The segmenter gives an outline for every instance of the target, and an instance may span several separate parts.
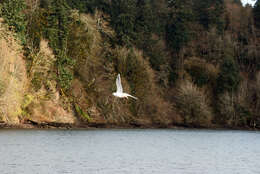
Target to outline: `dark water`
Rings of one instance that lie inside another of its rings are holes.
[[[55,131],[31,130],[0,130],[0,174],[66,174],[70,173],[77,174],[180,174],[260,174],[260,132],[240,131],[216,131],[194,130],[113,130],[67,131],[59,130]]]

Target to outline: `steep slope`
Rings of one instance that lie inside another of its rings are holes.
[[[5,122],[9,124],[19,124],[19,117],[21,114],[21,106],[23,102],[25,93],[27,89],[28,85],[28,81],[26,71],[25,61],[24,61],[22,52],[22,48],[14,37],[12,32],[7,32],[5,28],[1,22],[0,25],[0,119]]]
[[[76,119],[70,106],[67,106],[56,87],[57,84],[55,78],[55,73],[54,68],[56,59],[51,50],[48,46],[48,41],[42,40],[40,44],[40,50],[37,54],[32,56],[32,63],[28,72],[29,76],[31,82],[29,87],[27,96],[28,100],[28,105],[24,108],[26,111],[25,120],[30,119],[28,120],[33,121],[39,123],[49,122],[63,123],[67,123],[71,124],[75,123]]]
[[[8,125],[22,126],[28,120],[39,123],[52,122],[74,124],[76,119],[71,109],[64,109],[63,102],[56,88],[56,83],[51,73],[55,62],[55,58],[46,41],[41,41],[39,54],[33,56],[33,63],[27,74],[26,61],[23,55],[23,49],[16,38],[14,33],[7,30],[6,25],[0,22],[0,120]],[[38,79],[39,75],[41,75],[41,79]]]

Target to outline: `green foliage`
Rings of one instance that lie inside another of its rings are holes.
[[[190,27],[192,27],[190,25],[194,19],[193,16],[192,6],[192,2],[191,0],[185,1],[179,0],[175,0],[177,1],[168,1],[168,6],[170,9],[166,27],[166,37],[167,45],[172,53],[173,53],[172,59],[170,61],[171,69],[169,79],[172,85],[176,82],[179,77],[179,73],[180,69],[179,68],[181,60],[181,56],[180,58],[179,54],[181,51],[187,44],[191,39],[192,37],[192,31]]]
[[[44,36],[44,31],[46,30],[47,24],[47,11],[39,8],[34,11],[30,12],[33,14],[28,14],[27,17],[28,21],[27,30],[27,34],[28,46],[29,46],[34,49],[38,49],[39,47],[40,41]]]
[[[60,87],[66,91],[70,89],[72,80],[73,80],[73,66],[75,63],[72,59],[68,58],[67,55],[59,53],[61,54],[57,55],[57,59],[58,77],[58,81],[60,85]]]
[[[197,58],[193,58],[186,61],[184,67],[186,71],[191,76],[192,80],[197,86],[201,87],[205,85],[210,85],[213,87],[215,86],[216,80],[218,73],[218,72],[217,68],[213,66],[214,65],[208,63],[203,60]]]
[[[75,104],[74,107],[75,105],[75,109],[78,115],[82,118],[88,121],[88,122],[91,121],[91,120],[88,114],[81,109],[79,105]]]
[[[92,12],[93,14],[94,10],[94,6],[95,0],[67,0],[67,4],[72,8],[80,10],[80,12],[86,12],[84,13]]]
[[[193,6],[194,13],[196,17],[196,20],[207,30],[216,25],[219,32],[223,30],[223,23],[222,16],[224,12],[224,0],[205,0],[203,1],[199,0],[195,0],[194,3],[194,8]]]
[[[166,64],[168,56],[166,52],[166,49],[163,44],[162,41],[158,40],[156,40],[150,39],[152,40],[148,40],[146,44],[148,45],[148,44],[150,45],[144,48],[145,52],[145,56],[146,54],[149,58],[149,61],[151,65],[151,67],[155,70],[160,71],[162,66]]]
[[[115,67],[117,72],[121,73],[122,77],[126,78],[130,88],[128,91],[133,95],[139,98],[140,98],[140,102],[131,102],[131,104],[130,109],[133,115],[136,116],[141,113],[145,111],[143,102],[146,100],[149,95],[151,87],[151,80],[150,75],[148,69],[149,68],[145,61],[143,60],[142,53],[138,51],[135,49],[130,49],[117,47],[112,54],[112,61],[115,63],[116,67]]]
[[[236,91],[240,81],[239,71],[237,66],[233,59],[230,57],[226,57],[220,67],[220,71],[219,75],[217,79],[217,89],[218,93],[222,93],[225,91],[231,92]]]
[[[192,76],[194,83],[200,87],[209,83],[209,79],[210,80],[208,75],[206,73],[204,68],[203,70],[203,67],[198,66],[194,66],[189,69],[187,69],[187,72]]]
[[[109,8],[110,8],[108,4],[109,1],[105,0],[67,0],[67,4],[72,8],[74,9],[78,9],[80,12],[87,13],[94,13],[97,8],[102,10],[106,12],[109,12]]]
[[[108,115],[113,108],[109,97],[96,101],[99,96],[107,95],[112,84],[111,79],[115,74],[120,73],[126,90],[139,98],[138,102],[120,103],[129,109],[122,108],[122,112],[134,115],[152,115],[169,106],[164,104],[165,100],[159,97],[164,96],[168,99],[168,95],[171,91],[168,85],[158,89],[158,93],[150,94],[158,87],[155,82],[167,81],[175,82],[172,88],[177,89],[177,96],[174,101],[177,109],[184,120],[185,124],[198,125],[206,125],[210,123],[212,114],[210,103],[214,103],[214,99],[207,96],[213,96],[218,97],[218,104],[214,106],[219,118],[216,123],[231,125],[238,125],[245,126],[259,114],[258,88],[255,82],[248,91],[252,91],[250,100],[240,101],[237,90],[240,82],[240,74],[253,79],[260,67],[259,59],[259,10],[260,4],[258,0],[253,10],[249,6],[244,8],[239,0],[124,0],[39,0],[39,5],[31,6],[31,1],[26,1],[27,7],[24,0],[1,0],[1,15],[11,30],[15,31],[20,39],[26,44],[24,48],[32,85],[36,91],[42,88],[50,79],[56,78],[58,88],[68,94],[75,74],[90,96],[91,103]],[[44,61],[39,61],[36,69],[36,59],[46,60],[38,56],[39,44],[42,39],[47,40],[56,57],[50,66],[44,66]],[[78,101],[75,110],[80,117],[89,121],[89,116],[82,109]],[[6,86],[0,82],[0,95],[4,93]],[[181,83],[189,78],[193,82]],[[77,13],[92,13],[85,16]],[[108,35],[104,30],[111,30]],[[203,89],[208,89],[209,95]],[[158,115],[158,120],[164,120]]]
[[[260,29],[260,0],[257,0],[257,2],[255,4],[253,11],[254,18],[255,26]]]
[[[189,27],[189,23],[193,20],[193,13],[191,8],[191,4],[192,5],[190,0],[186,1],[179,0],[175,1],[169,1],[169,6],[171,10],[169,14],[169,18],[166,31],[166,39],[170,47],[175,51],[179,52],[181,48],[183,48],[191,38],[191,31]]]
[[[47,21],[48,23],[46,32],[46,36],[50,42],[50,45],[54,52],[57,58],[58,80],[60,87],[66,91],[70,88],[71,82],[73,79],[73,68],[74,62],[67,54],[67,45],[69,33],[69,26],[71,22],[70,13],[70,9],[65,0],[52,0],[47,7],[48,15]]]
[[[21,115],[23,117],[28,117],[30,115],[29,106],[33,103],[34,97],[32,95],[28,94],[26,94],[23,99],[23,101],[21,105],[21,110],[19,111],[19,115]]]
[[[52,0],[50,6],[48,9],[48,26],[46,35],[50,42],[51,47],[54,49],[55,54],[58,54],[59,51],[65,51],[67,46],[67,37],[69,32],[68,25],[69,27],[70,17],[70,13],[68,5],[67,5],[65,0]]]
[[[91,46],[93,43],[94,33],[91,33],[90,29],[80,21],[78,21],[74,20],[69,26],[70,30],[68,37],[69,43],[68,41],[67,48],[67,55],[77,62],[76,66],[79,66],[79,63],[80,64],[84,63],[87,57],[88,57],[91,50]]]
[[[132,94],[143,98],[147,95],[149,91],[147,90],[150,88],[149,77],[147,70],[147,66],[142,60],[142,54],[139,52],[133,49],[127,50],[129,49],[123,48],[117,48],[116,51],[115,55],[115,59],[117,66],[116,68],[118,72],[122,73],[123,76],[128,78],[127,79],[131,84],[130,86],[132,90]]]
[[[111,12],[111,24],[115,30],[117,34],[117,38],[119,43],[123,45],[128,45],[136,38],[135,35],[134,29],[135,29],[136,9],[136,0],[112,0],[111,5],[111,9],[113,9]]]
[[[162,13],[166,13],[166,11],[161,12],[161,9],[158,8],[158,5],[165,5],[166,10],[166,2],[164,1],[161,2],[157,1],[148,1],[140,0],[142,1],[132,0],[112,0],[114,1],[98,0],[95,1],[91,0],[78,0],[74,1],[70,0],[67,0],[68,4],[73,8],[75,8],[83,12],[89,12],[93,13],[95,8],[102,10],[110,15],[110,19],[108,19],[116,34],[116,38],[114,40],[117,44],[124,45],[129,47],[134,44],[137,47],[144,50],[144,55],[149,57],[149,61],[154,69],[159,70],[159,67],[164,63],[164,59],[165,55],[163,55],[161,48],[157,49],[157,39],[151,39],[153,33],[164,35],[162,32],[165,30],[165,20],[163,20],[166,16],[162,16]]]
[[[24,11],[26,7],[25,2],[24,0],[5,0],[2,5],[1,12],[1,14],[5,20],[5,21],[9,26],[14,28],[14,30],[17,34],[19,39],[21,40],[24,45],[25,41],[25,37],[26,25],[26,21]]]
[[[34,73],[33,78],[31,81],[32,84],[35,91],[37,91],[42,87],[43,79],[44,81],[43,77],[44,79],[43,73],[39,72],[35,72],[37,73]]]
[[[0,97],[5,93],[6,87],[6,83],[5,85],[4,81],[0,80]]]
[[[236,3],[242,6],[242,4],[241,0],[233,0],[233,3]]]
[[[21,107],[24,109],[25,109],[33,102],[34,98],[33,96],[28,94],[29,95],[25,95],[24,98],[23,102]]]

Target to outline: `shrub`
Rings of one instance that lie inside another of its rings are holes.
[[[14,27],[15,32],[18,34],[18,38],[22,41],[23,45],[25,42],[25,35],[26,25],[25,14],[23,13],[23,9],[24,11],[26,7],[24,0],[5,0],[3,3],[1,10],[1,14],[5,20],[5,21],[10,27]]]
[[[91,120],[87,112],[84,112],[80,106],[76,104],[75,105],[75,109],[77,113],[80,117],[88,122]]]
[[[250,110],[250,90],[248,87],[248,83],[245,79],[238,87],[238,91],[236,93],[234,92],[232,93],[226,92],[220,95],[219,94],[217,107],[218,109],[218,118],[216,118],[216,121],[222,124],[224,124],[230,126],[247,126],[251,118],[252,120],[252,114]]]
[[[232,58],[226,57],[228,58],[225,58],[221,66],[220,67],[220,71],[219,75],[217,79],[217,89],[218,93],[222,93],[226,91],[230,92],[238,90],[237,89],[240,81],[240,77],[238,68],[236,64]]]
[[[253,11],[255,26],[258,28],[260,28],[260,21],[259,23],[260,19],[260,1],[258,0],[255,4]]]
[[[234,101],[231,95],[227,92],[226,92],[222,94],[221,94],[218,99],[218,104],[219,116],[221,116],[217,118],[217,121],[220,123],[228,125],[232,125],[232,121],[235,115],[235,110]]]
[[[41,86],[48,84],[48,81],[52,81],[52,80],[56,79],[56,75],[55,66],[56,59],[52,51],[48,46],[48,42],[45,40],[41,40],[39,46],[39,52],[36,54],[31,53],[30,56],[30,64],[28,68],[28,73],[31,79],[32,87],[33,87],[35,91],[37,91],[43,87]],[[29,62],[28,60],[27,63]]]
[[[210,64],[205,61],[201,59],[196,58],[192,58],[184,62],[185,69],[189,74],[191,77],[193,81],[197,86],[202,87],[203,85],[207,85],[210,84],[213,86],[215,86],[216,81],[218,74],[218,70],[214,65]]]
[[[147,61],[143,57],[142,52],[134,48],[130,49],[118,47],[112,51],[111,56],[112,54],[112,60],[114,63],[116,71],[122,74],[121,76],[123,85],[126,90],[125,91],[130,93],[135,96],[139,98],[138,101],[130,102],[130,105],[128,105],[129,110],[130,110],[132,115],[139,118],[146,116],[153,122],[156,124],[168,124],[168,120],[172,119],[169,113],[172,109],[170,104],[163,99],[160,94],[160,90],[157,87],[154,78],[155,75],[153,70],[150,67]]]
[[[0,80],[0,97],[4,94],[6,89],[6,85],[4,81],[2,80]]]
[[[208,104],[207,97],[204,92],[204,91],[199,89],[192,83],[188,81],[183,81],[185,82],[181,82],[177,90],[176,97],[176,107],[177,109],[183,117],[184,119],[184,123],[196,126],[207,126],[210,124],[212,116],[212,111],[209,105]]]
[[[259,71],[256,75],[256,81],[254,85],[253,84],[252,92],[253,94],[251,99],[251,103],[250,103],[252,108],[253,116],[254,121],[255,120],[258,120],[258,123],[256,124],[260,125],[260,115],[259,117],[260,109],[260,73]]]
[[[43,37],[44,31],[46,29],[47,19],[47,11],[43,9],[38,8],[34,11],[28,12],[31,14],[28,14],[27,18],[29,18],[28,21],[27,30],[26,28],[27,36],[27,44],[30,49],[32,49],[29,51],[33,51],[33,49],[38,49],[40,45],[40,42]]]
[[[144,98],[146,97],[149,91],[150,86],[149,86],[151,83],[151,79],[147,71],[149,66],[145,60],[143,59],[142,54],[141,52],[136,50],[137,49],[128,49],[124,47],[123,48],[117,47],[114,51],[113,56],[114,54],[114,59],[117,71],[125,76],[130,83],[130,86],[132,90],[132,94],[138,96],[136,97]]]

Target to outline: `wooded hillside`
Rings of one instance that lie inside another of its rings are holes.
[[[25,123],[29,120],[37,123],[46,122],[56,122],[89,125],[97,124],[116,125],[154,126],[167,127],[173,125],[177,125],[193,127],[236,127],[251,128],[260,127],[260,0],[256,2],[255,6],[242,6],[240,0],[0,0],[2,32],[12,33],[17,43],[21,45],[22,59],[26,61],[27,78],[28,82],[26,90],[22,95],[24,99],[20,101],[20,111],[12,116],[4,109],[5,101],[2,96],[7,96],[7,80],[0,80],[0,120],[11,124],[13,119],[20,123]],[[136,101],[115,98],[112,94],[116,89],[115,80],[118,73],[121,74],[123,87],[125,91],[140,99]],[[4,74],[6,70],[0,67],[0,74]],[[0,56],[1,61],[5,60],[5,56]]]

